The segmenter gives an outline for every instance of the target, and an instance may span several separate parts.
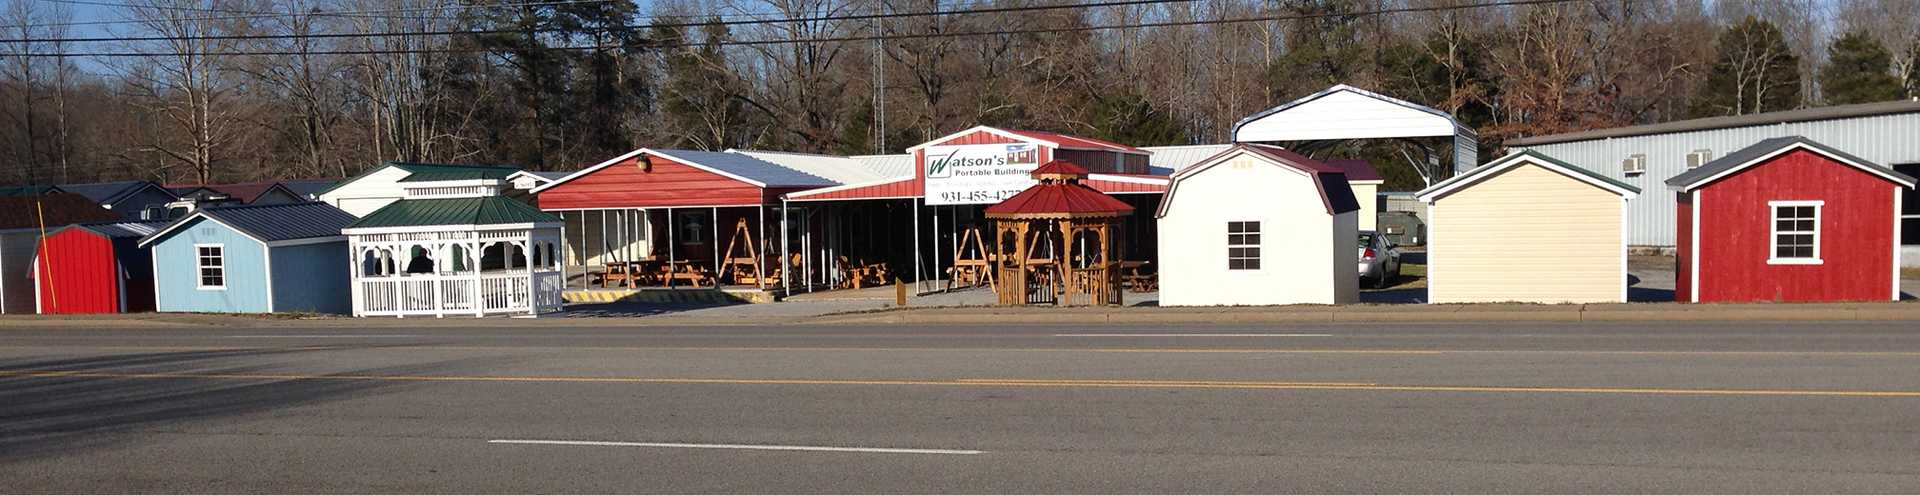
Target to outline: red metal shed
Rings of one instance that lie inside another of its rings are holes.
[[[1899,300],[1899,192],[1915,186],[1915,179],[1825,145],[1797,136],[1765,140],[1667,180],[1679,200],[1676,300],[1683,302],[1797,302]]]
[[[167,225],[162,221],[80,224],[68,226],[48,234],[37,248],[34,272],[38,312],[42,314],[70,314],[145,312],[154,311],[154,287],[150,252],[138,246],[139,239]]]

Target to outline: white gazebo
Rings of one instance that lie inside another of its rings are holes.
[[[405,199],[385,206],[344,229],[352,256],[353,315],[358,316],[449,316],[536,315],[561,309],[564,274],[560,248],[563,237],[561,220],[516,200],[489,194],[455,197],[439,194],[427,199]]]

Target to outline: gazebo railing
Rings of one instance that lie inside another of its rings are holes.
[[[560,293],[561,273],[553,270],[539,271],[531,273],[516,271],[453,275],[420,275],[368,278],[359,280],[359,314],[363,316],[423,316],[521,314],[555,311],[561,307]]]

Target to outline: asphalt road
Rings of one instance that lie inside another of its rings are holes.
[[[1328,325],[1173,328],[1160,327],[552,329],[338,329],[0,330],[0,493],[576,493],[1055,493],[1915,493],[1920,488],[1920,333],[1910,323],[1708,325]]]

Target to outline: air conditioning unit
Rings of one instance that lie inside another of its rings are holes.
[[[1632,175],[1643,174],[1646,170],[1646,157],[1642,154],[1634,154],[1622,161],[1621,168],[1623,174]]]
[[[1691,169],[1696,168],[1712,161],[1713,157],[1711,150],[1702,150],[1691,151],[1687,156],[1687,168]]]

